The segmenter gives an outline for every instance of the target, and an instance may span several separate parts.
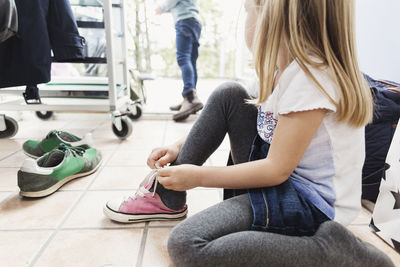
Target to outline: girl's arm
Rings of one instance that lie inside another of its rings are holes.
[[[326,113],[326,109],[318,109],[309,111],[290,113],[286,115],[280,115],[274,134],[267,158],[265,159],[224,167],[200,167],[192,165],[184,165],[169,167],[159,171],[159,180],[166,188],[176,190],[185,190],[199,186],[205,187],[230,188],[240,189],[241,188],[251,188],[273,186],[280,184],[287,180],[299,163],[311,141],[318,129]]]

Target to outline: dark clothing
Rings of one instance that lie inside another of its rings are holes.
[[[190,18],[178,21],[175,25],[176,33],[176,37],[177,61],[182,73],[182,77],[184,85],[182,96],[185,96],[191,92],[196,88],[197,80],[197,67],[196,63],[198,56],[199,40],[201,33],[202,26],[198,20],[194,18]]]
[[[18,12],[18,34],[5,42],[0,44],[0,88],[5,87],[27,85],[33,85],[41,83],[45,83],[50,80],[51,56],[51,48],[53,51],[55,60],[60,62],[71,61],[83,58],[83,54],[84,38],[79,35],[74,17],[68,0],[15,0]]]
[[[375,202],[377,198],[379,191],[380,182],[383,176],[385,169],[390,166],[385,166],[385,161],[400,115],[400,85],[394,82],[378,81],[366,75],[364,75],[370,87],[374,97],[374,109],[373,122],[365,127],[366,151],[366,157],[362,172],[362,198]],[[399,91],[397,92],[393,91],[388,89],[394,89]]]

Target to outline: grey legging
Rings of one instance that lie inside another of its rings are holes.
[[[252,210],[248,196],[244,194],[224,201],[205,210],[185,220],[175,227],[170,236],[168,244],[168,250],[172,260],[176,266],[348,266],[393,266],[389,258],[374,247],[359,240],[350,232],[340,224],[330,221],[322,224],[315,235],[311,237],[292,237],[264,232],[250,231],[253,217]],[[189,134],[174,164],[191,164],[202,165],[206,160],[219,146],[227,132],[230,139],[232,157],[235,164],[247,161],[250,152],[252,140],[256,133],[256,123],[257,111],[255,107],[244,102],[249,96],[242,86],[236,83],[225,83],[215,90],[209,98],[205,107]],[[167,190],[159,186],[157,192],[168,207],[175,209],[182,208],[186,201],[186,193]]]

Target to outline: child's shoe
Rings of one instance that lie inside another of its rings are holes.
[[[57,148],[36,160],[29,158],[25,160],[21,168],[18,172],[18,185],[20,189],[20,195],[28,197],[41,197],[49,195],[56,191],[66,183],[76,178],[82,177],[91,174],[97,170],[101,163],[101,153],[94,148],[84,149],[80,147],[71,147],[61,143]]]
[[[90,133],[86,135],[82,138],[80,138],[74,135],[64,131],[58,131],[54,130],[50,131],[44,139],[40,141],[36,140],[30,140],[26,141],[23,145],[23,150],[26,155],[33,158],[38,158],[58,147],[58,145],[62,143],[75,147],[89,148],[91,146],[92,142],[91,134]]]
[[[133,196],[126,197],[108,201],[103,208],[104,215],[115,221],[126,223],[160,220],[165,220],[178,219],[184,217],[187,213],[187,204],[181,210],[172,210],[165,206],[156,192],[157,184],[157,172],[154,170],[144,179],[139,188]],[[153,193],[149,191],[153,189]]]

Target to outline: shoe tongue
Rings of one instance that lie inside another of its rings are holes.
[[[64,132],[62,131],[58,133],[58,136],[63,140],[69,142],[73,142],[80,141],[81,139],[67,132]]]
[[[156,175],[153,175],[153,176],[144,187],[146,189],[150,192],[153,192],[154,190],[155,181]]]

